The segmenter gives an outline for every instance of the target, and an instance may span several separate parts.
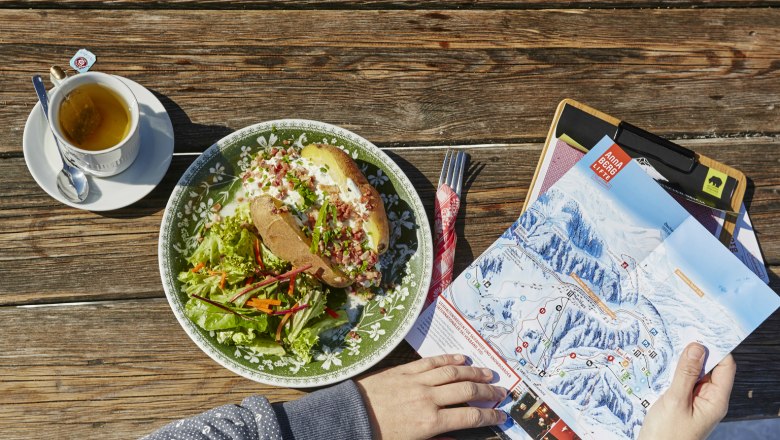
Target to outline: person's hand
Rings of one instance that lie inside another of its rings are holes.
[[[488,384],[494,377],[492,370],[463,365],[466,359],[464,355],[442,355],[423,359],[367,375],[355,381],[361,391],[377,439],[426,439],[448,431],[500,424],[506,422],[506,413],[498,410],[469,407],[447,407],[471,401],[502,401],[506,396],[506,389]]]
[[[688,345],[680,358],[670,387],[653,405],[646,416],[639,436],[640,440],[662,439],[695,440],[704,440],[725,416],[728,409],[728,405],[736,370],[736,363],[731,355],[726,356],[713,370],[700,381],[698,379],[704,364],[705,348],[699,344],[693,343]]]

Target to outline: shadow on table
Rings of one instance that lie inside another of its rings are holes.
[[[201,152],[216,142],[234,131],[232,128],[221,125],[213,124],[203,124],[193,123],[187,114],[177,103],[167,96],[153,89],[149,89],[160,101],[165,108],[172,122],[175,137],[181,138],[185,133],[184,139],[195,139],[198,147],[196,152]],[[180,147],[178,152],[182,152],[182,143],[180,142]]]
[[[109,218],[141,218],[158,212],[164,208],[168,199],[180,177],[191,163],[204,151],[214,143],[233,132],[231,128],[224,126],[193,123],[187,114],[177,103],[167,96],[153,89],[149,89],[164,106],[173,126],[174,140],[174,155],[163,179],[152,191],[143,198],[129,206],[117,210],[97,213],[102,216]],[[181,151],[182,136],[186,139],[197,139],[200,148],[188,155],[186,151]],[[178,145],[175,139],[179,139]],[[186,153],[181,155],[175,153]]]

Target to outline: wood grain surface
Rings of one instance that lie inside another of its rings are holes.
[[[237,9],[245,10],[258,9],[337,9],[346,10],[379,9],[420,9],[443,10],[459,9],[478,10],[507,9],[568,9],[576,6],[582,8],[668,8],[720,8],[771,7],[780,5],[778,0],[583,0],[573,1],[555,0],[525,0],[521,2],[514,0],[450,0],[442,1],[406,0],[213,0],[0,0],[0,8],[77,8],[100,9]]]
[[[456,274],[478,255],[518,216],[556,106],[563,97],[575,98],[741,170],[750,178],[746,200],[776,292],[780,287],[780,1],[675,1],[670,3],[609,0],[570,2],[455,1],[451,2],[399,1],[140,1],[0,1],[0,250],[0,438],[136,438],[170,421],[260,392],[275,401],[300,397],[306,391],[265,386],[240,378],[212,361],[191,342],[176,321],[165,300],[157,267],[157,240],[164,207],[174,185],[199,152],[235,129],[264,120],[295,117],[323,120],[354,131],[381,146],[413,181],[430,215],[444,148],[455,145],[472,155],[459,219]],[[55,64],[65,66],[70,56],[84,46],[98,54],[96,69],[130,78],[154,90],[173,120],[177,152],[166,177],[150,195],[129,207],[105,213],[86,212],[63,205],[42,192],[27,170],[22,152],[23,125],[35,101],[29,77]],[[780,406],[780,314],[775,314],[734,351],[739,367],[728,419],[778,417]],[[404,342],[380,366],[396,365],[417,357]],[[491,438],[489,430],[458,432],[456,438]]]
[[[23,123],[35,100],[30,91],[29,74],[44,72],[52,64],[65,65],[76,48],[88,47],[99,55],[98,69],[133,79],[158,93],[170,111],[176,131],[176,151],[200,151],[227,133],[260,120],[294,116],[339,124],[383,145],[424,145],[452,143],[538,142],[545,138],[551,114],[562,97],[571,97],[669,137],[732,137],[752,134],[777,135],[780,112],[775,91],[780,80],[780,62],[778,58],[780,9],[752,9],[456,11],[175,11],[7,10],[0,14],[4,55],[13,62],[0,65],[0,99],[5,109],[0,115],[0,126],[8,127],[8,134],[0,140],[0,152],[19,152]],[[56,44],[40,41],[47,32],[56,32]]]

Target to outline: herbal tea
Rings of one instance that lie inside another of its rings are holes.
[[[85,84],[73,90],[63,99],[59,113],[59,125],[68,142],[80,149],[96,151],[106,149],[115,146],[125,138],[130,130],[131,118],[128,106],[118,94],[105,86],[98,84]]]

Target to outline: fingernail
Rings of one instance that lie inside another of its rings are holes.
[[[503,420],[502,423],[506,423],[506,426],[509,427],[513,426],[514,422],[514,421],[505,411],[501,411],[502,415],[501,419]]]
[[[487,368],[483,368],[481,369],[484,376],[488,378],[492,378],[493,376],[493,371]]]
[[[508,394],[508,390],[504,388],[498,387],[495,388],[498,390],[498,394],[499,400],[503,400],[507,395]]]
[[[688,349],[686,354],[689,360],[700,360],[705,356],[705,351],[702,346],[697,344],[692,344]]]
[[[464,362],[465,360],[465,356],[461,354],[458,354],[454,355],[454,360],[457,362]]]

